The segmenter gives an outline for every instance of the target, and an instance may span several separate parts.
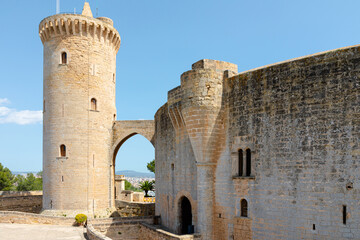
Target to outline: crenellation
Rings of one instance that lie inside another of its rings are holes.
[[[44,19],[42,21],[39,26],[39,35],[43,43],[53,37],[71,35],[85,36],[94,38],[97,37],[99,41],[106,42],[113,45],[115,50],[118,51],[120,43],[120,35],[113,26],[111,19],[104,20],[104,18],[94,18],[76,14],[57,14]],[[107,41],[108,36],[111,31],[113,33],[113,37],[112,41]],[[92,29],[92,34],[88,34]]]

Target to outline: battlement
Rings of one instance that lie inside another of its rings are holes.
[[[113,26],[113,21],[110,19],[105,17],[93,18],[90,9],[85,9],[86,5],[85,4],[83,14],[58,14],[50,16],[42,20],[39,26],[39,35],[43,43],[47,41],[52,38],[63,36],[83,36],[91,38],[96,39],[106,44],[113,45],[116,51],[119,49],[121,40],[120,36],[116,29]]]
[[[192,64],[192,68],[193,70],[198,69],[213,69],[217,71],[224,71],[229,70],[233,72],[238,72],[238,66],[235,64],[227,62],[215,60],[207,59],[202,59]]]

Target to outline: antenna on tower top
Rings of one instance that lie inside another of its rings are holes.
[[[60,12],[60,0],[56,0],[56,14],[59,14]]]

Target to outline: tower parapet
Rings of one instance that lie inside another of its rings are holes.
[[[104,17],[95,18],[81,14],[55,14],[57,15],[50,16],[42,20],[39,26],[39,35],[43,43],[48,40],[55,37],[74,35],[82,36],[86,36],[100,41],[113,46],[116,51],[119,49],[121,40],[120,36],[118,32],[113,26],[113,22],[111,19]]]

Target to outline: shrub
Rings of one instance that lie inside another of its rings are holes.
[[[87,218],[88,217],[84,214],[77,214],[75,217],[75,219],[76,223],[80,224],[84,224],[82,223],[86,222]]]

